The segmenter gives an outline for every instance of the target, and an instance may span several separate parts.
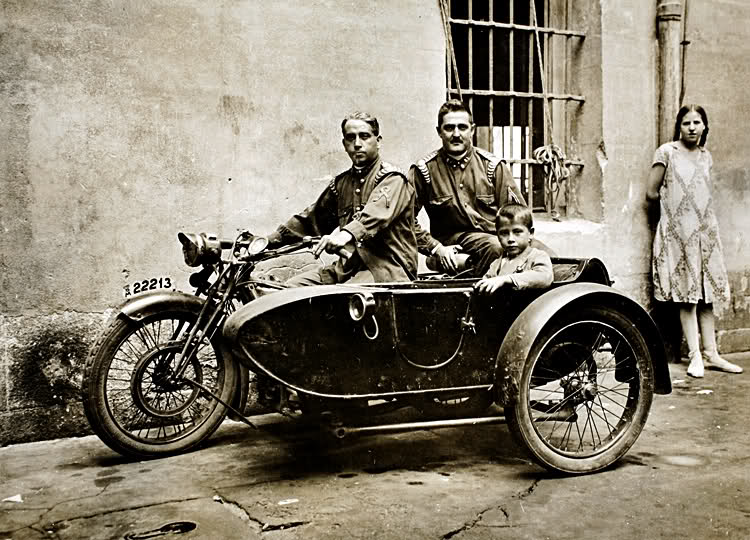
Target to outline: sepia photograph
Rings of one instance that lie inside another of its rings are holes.
[[[749,448],[750,330],[750,0],[0,0],[0,540],[481,539],[535,540],[750,539]]]

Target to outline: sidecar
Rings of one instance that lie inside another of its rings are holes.
[[[543,290],[504,291],[488,297],[473,293],[474,279],[446,279],[428,275],[410,283],[316,286],[281,290],[253,301],[230,316],[224,325],[225,351],[254,372],[293,392],[301,404],[335,414],[337,433],[391,431],[507,421],[511,432],[541,466],[569,473],[588,473],[607,467],[622,457],[637,439],[645,423],[654,393],[665,394],[671,391],[666,352],[658,329],[646,311],[635,301],[613,287],[607,269],[599,259],[555,258],[553,286]],[[419,421],[390,425],[361,412],[377,405],[408,405],[422,412]]]

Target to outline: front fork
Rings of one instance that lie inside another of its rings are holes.
[[[179,355],[179,360],[175,369],[171,376],[171,382],[175,384],[186,383],[209,395],[230,410],[233,418],[242,421],[252,427],[256,427],[235,407],[220,398],[198,381],[193,380],[184,376],[186,370],[202,343],[213,339],[216,331],[221,328],[227,316],[226,307],[236,290],[237,274],[240,270],[239,266],[229,264],[221,271],[218,279],[206,292],[206,299]],[[239,384],[247,386],[248,378],[247,374],[239,377]],[[232,400],[242,408],[246,399],[246,388],[245,399]],[[176,340],[180,331],[179,327],[171,339]],[[214,299],[221,294],[220,300]]]

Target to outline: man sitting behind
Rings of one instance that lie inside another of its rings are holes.
[[[507,204],[500,208],[496,217],[497,236],[503,250],[502,255],[493,261],[484,277],[474,285],[475,289],[481,294],[491,294],[504,287],[509,286],[515,289],[545,288],[550,286],[554,278],[551,260],[547,253],[530,245],[534,234],[532,213],[528,207],[517,204]]]
[[[478,277],[486,273],[491,262],[502,254],[502,249],[497,240],[495,222],[498,209],[508,203],[527,204],[507,165],[488,151],[472,146],[475,127],[469,107],[461,101],[453,99],[446,102],[439,108],[436,129],[443,146],[412,165],[409,172],[411,182],[416,189],[415,216],[424,208],[430,220],[430,232],[415,224],[419,251],[426,256],[428,268],[453,275],[471,267],[472,274]],[[534,240],[534,246],[547,249],[540,241]]]

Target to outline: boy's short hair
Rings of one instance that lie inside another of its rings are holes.
[[[533,219],[531,209],[524,205],[513,203],[502,206],[497,212],[495,221],[496,229],[500,227],[500,219],[506,219],[512,222],[519,222],[525,226],[530,232],[533,228]]]

